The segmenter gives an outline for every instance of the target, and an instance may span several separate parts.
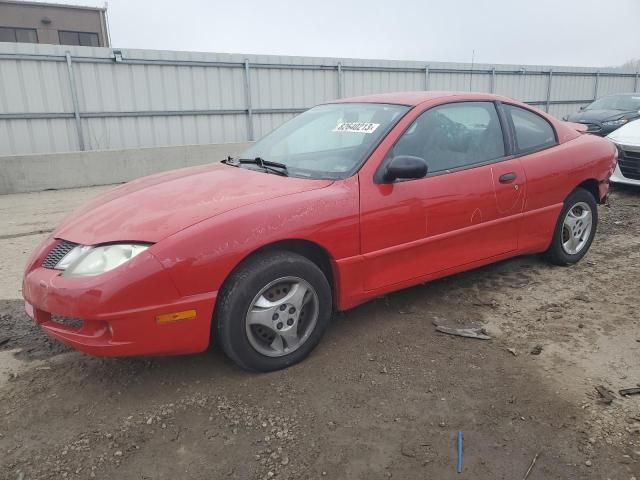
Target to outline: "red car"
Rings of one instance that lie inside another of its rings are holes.
[[[94,355],[119,356],[196,353],[205,350],[215,339],[230,358],[245,369],[263,371],[279,369],[300,361],[318,344],[335,310],[346,310],[382,294],[514,256],[544,252],[553,263],[564,265],[580,261],[591,245],[597,227],[597,205],[606,199],[617,151],[609,141],[578,131],[582,127],[561,121],[512,99],[489,94],[421,92],[365,96],[324,104],[306,111],[251,146],[240,158],[158,174],[122,185],[96,198],[65,221],[30,257],[22,285],[27,311],[48,334],[77,349]]]

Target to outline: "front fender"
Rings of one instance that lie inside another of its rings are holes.
[[[337,181],[326,187],[275,198],[262,203],[244,206],[203,221],[179,232],[154,245],[153,253],[168,272],[182,295],[192,295],[218,291],[227,277],[239,263],[253,252],[275,242],[292,239],[301,239],[315,243],[323,248],[336,260],[357,255],[359,251],[359,200],[358,178],[355,176],[344,180]]]

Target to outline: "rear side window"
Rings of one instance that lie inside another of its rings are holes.
[[[511,118],[515,131],[517,153],[523,153],[535,151],[553,146],[557,143],[554,130],[547,120],[540,116],[528,110],[518,107],[510,105],[505,105],[506,110]]]

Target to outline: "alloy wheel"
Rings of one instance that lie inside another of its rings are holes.
[[[271,282],[261,289],[250,304],[245,320],[247,338],[254,349],[265,356],[276,357],[287,355],[296,350],[307,341],[314,329],[317,322],[319,311],[319,302],[317,293],[311,285],[303,279],[296,277],[283,277]]]
[[[588,242],[593,224],[593,215],[591,209],[587,203],[583,202],[577,202],[566,214],[563,225],[562,238],[562,247],[567,254],[574,255],[579,253],[585,246]]]

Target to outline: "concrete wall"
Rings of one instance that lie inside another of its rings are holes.
[[[101,8],[80,7],[27,2],[2,0],[0,4],[0,27],[7,27],[37,29],[38,43],[45,44],[59,44],[59,31],[66,31],[92,33],[98,34],[99,47],[108,47],[109,43],[106,24],[105,9]],[[42,19],[48,19],[51,23],[43,23]]]
[[[229,155],[236,156],[246,149],[250,142],[207,145],[194,145],[121,150],[114,150],[33,155],[20,155],[0,157],[0,194],[6,194],[113,184],[125,182],[140,177],[163,171],[220,161]]]

